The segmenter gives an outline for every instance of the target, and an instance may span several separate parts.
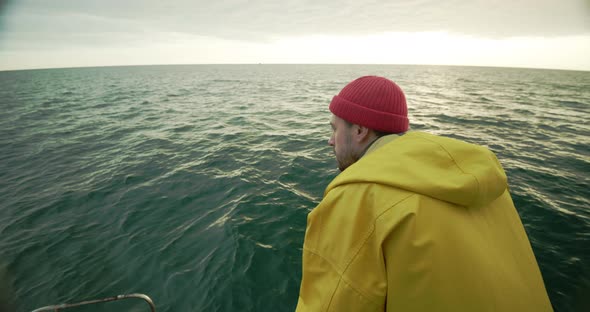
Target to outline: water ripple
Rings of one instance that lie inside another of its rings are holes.
[[[344,84],[361,75],[376,74],[394,79],[406,91],[412,128],[483,144],[496,152],[508,174],[511,191],[534,250],[556,311],[573,311],[574,305],[590,287],[586,246],[590,245],[590,211],[588,169],[590,165],[590,75],[586,72],[435,66],[277,66],[205,65],[96,68],[0,72],[0,131],[0,259],[22,312],[48,304],[130,292],[147,292],[157,303],[159,311],[267,311],[293,311],[300,281],[301,253],[307,213],[321,200],[325,186],[338,173],[331,149],[326,143],[330,133],[328,103]]]

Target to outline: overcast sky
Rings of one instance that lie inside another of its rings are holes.
[[[99,1],[65,0],[0,0],[0,70],[34,68],[148,64],[269,63],[439,64],[547,68],[590,70],[590,0],[285,0],[172,0],[168,1],[136,0]]]

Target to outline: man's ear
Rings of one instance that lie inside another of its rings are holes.
[[[355,140],[359,143],[369,139],[370,133],[371,130],[366,127],[358,125],[355,124],[354,134]]]

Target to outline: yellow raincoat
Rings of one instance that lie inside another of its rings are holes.
[[[400,137],[386,136],[376,141],[363,157],[336,177],[325,190],[324,199],[308,216],[303,255],[303,274],[297,311],[474,311],[552,311],[542,277],[526,234],[508,191],[506,175],[494,154],[485,148],[456,140],[418,132],[410,132]]]

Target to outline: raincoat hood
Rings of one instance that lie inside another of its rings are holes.
[[[343,185],[353,183],[374,183],[386,185],[420,194],[457,205],[468,207],[477,207],[486,205],[502,195],[507,188],[507,180],[505,172],[493,153],[487,148],[449,138],[442,137],[420,132],[410,132],[376,149],[370,149],[365,156],[338,175],[326,188],[325,195],[331,190]],[[382,137],[376,143],[386,138]]]

